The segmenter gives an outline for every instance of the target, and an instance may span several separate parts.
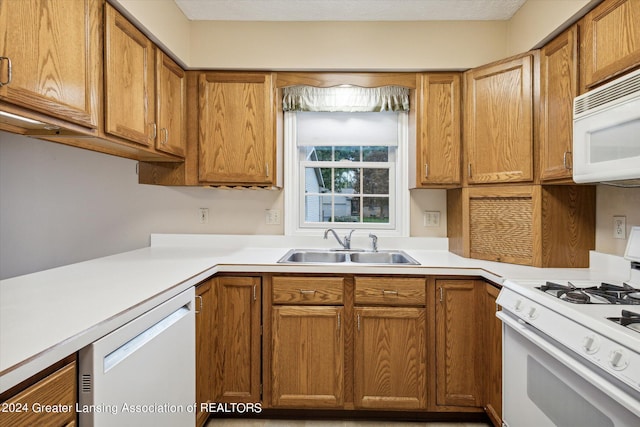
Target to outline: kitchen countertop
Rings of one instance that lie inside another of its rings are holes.
[[[327,249],[335,247],[335,241],[312,237],[213,235],[152,235],[150,247],[0,281],[0,392],[4,391],[107,334],[175,295],[219,272],[241,272],[264,273],[274,272],[380,274],[459,275],[479,276],[499,284],[505,279],[534,279],[541,278],[598,280],[611,277],[612,272],[626,270],[620,267],[622,258],[592,252],[590,269],[545,269],[469,259],[447,252],[447,238],[379,238],[379,249],[402,249],[419,262],[420,266],[393,266],[340,264],[306,265],[277,264],[278,260],[291,248]],[[354,236],[353,248],[368,248],[368,240]]]

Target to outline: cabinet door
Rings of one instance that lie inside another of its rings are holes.
[[[186,150],[186,78],[184,70],[163,52],[157,49],[156,60],[156,86],[157,118],[158,134],[156,140],[156,149],[172,154],[184,157]]]
[[[212,339],[213,319],[214,321],[213,293],[212,288],[214,280],[209,280],[197,286],[196,291],[196,302],[197,306],[196,319],[196,399],[197,406],[196,426],[202,426],[208,417],[208,413],[200,411],[200,404],[213,401],[213,376],[214,344]]]
[[[426,317],[424,308],[361,307],[355,309],[356,321],[354,370],[355,374],[354,393],[354,405],[359,408],[398,409],[421,409],[426,407],[426,358],[425,351],[426,329]]]
[[[480,340],[482,339],[481,320],[478,308],[480,302],[478,286],[474,280],[436,280],[436,404],[443,406],[457,406],[480,407],[482,403],[481,395],[482,385]]]
[[[154,87],[154,45],[138,29],[112,7],[106,3],[105,13],[105,132],[145,146],[150,146],[156,137],[157,131],[155,122]]]
[[[573,100],[578,94],[577,29],[575,25],[545,46],[541,51],[541,90],[540,99],[541,109],[540,132],[540,180],[571,179],[573,118]]]
[[[477,68],[465,73],[466,83],[465,122],[465,144],[467,159],[467,182],[472,183],[525,182],[533,179],[533,86],[532,78],[533,56],[529,54],[502,62]]]
[[[581,62],[583,74],[583,87],[587,90],[624,72],[640,65],[640,6],[640,2],[636,0],[605,0],[584,17],[580,22],[581,30]]]
[[[272,82],[271,74],[263,73],[202,73],[199,79],[199,178],[201,182],[224,184],[269,184],[274,182],[274,154],[275,148]]]
[[[502,325],[500,320],[496,317],[496,313],[499,309],[496,300],[500,290],[491,284],[486,283],[484,289],[483,314],[482,329],[484,333],[483,340],[483,352],[484,395],[485,409],[494,426],[501,426],[502,400]]]
[[[420,132],[420,155],[417,166],[419,181],[425,186],[432,184],[460,184],[461,158],[461,117],[460,74],[423,74],[422,79],[422,106]]]
[[[214,397],[216,402],[259,402],[260,398],[261,324],[261,280],[257,277],[223,277],[217,277],[217,282],[214,287],[216,304],[214,328],[216,337],[215,344],[216,359],[214,371]]]
[[[271,379],[272,385],[273,407],[341,408],[344,400],[344,336],[342,323],[343,307],[339,306],[275,306],[272,313],[273,319],[272,338],[273,336]]]
[[[99,37],[100,2],[91,0],[61,1],[39,0],[27,0],[13,1],[0,1],[0,57],[4,57],[0,62],[0,82],[7,83],[0,85],[0,99],[24,107],[95,129],[98,123],[98,94],[101,63]]]

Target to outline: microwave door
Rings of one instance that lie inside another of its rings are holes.
[[[574,182],[591,182],[610,181],[640,178],[640,99],[636,98],[580,118],[574,121]]]

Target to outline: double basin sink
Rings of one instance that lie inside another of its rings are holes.
[[[289,263],[320,264],[335,263],[342,264],[346,263],[365,264],[400,265],[419,265],[421,264],[401,250],[366,251],[350,250],[328,250],[306,249],[292,249],[279,260],[278,263]]]

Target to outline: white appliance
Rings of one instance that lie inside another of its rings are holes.
[[[572,427],[625,427],[640,426],[640,227],[633,227],[625,256],[631,263],[630,280],[623,282],[603,282],[555,280],[537,280],[505,281],[497,301],[503,310],[496,315],[503,321],[503,424],[508,427],[542,427],[549,426]]]
[[[573,142],[573,180],[578,183],[612,182],[618,185],[640,185],[640,69],[579,96],[574,99]]]
[[[195,425],[195,339],[194,288],[190,288],[79,351],[79,402],[77,407],[80,427],[120,427],[124,426],[149,427],[165,426],[170,427]]]

